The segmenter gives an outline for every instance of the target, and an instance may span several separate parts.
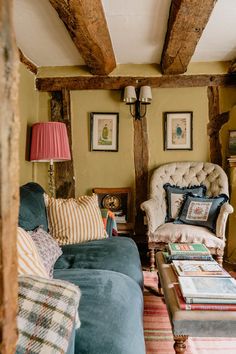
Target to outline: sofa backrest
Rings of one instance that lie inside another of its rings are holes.
[[[20,187],[20,203],[19,214],[18,225],[28,231],[32,230],[39,226],[43,226],[46,231],[48,231],[47,215],[43,196],[44,192],[43,188],[39,184],[31,182]]]

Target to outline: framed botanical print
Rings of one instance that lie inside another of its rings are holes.
[[[192,150],[193,141],[192,140],[192,126],[193,112],[164,112],[164,150]]]
[[[90,147],[91,151],[118,151],[119,124],[119,113],[112,113],[104,112],[106,113],[94,112],[90,112]]]

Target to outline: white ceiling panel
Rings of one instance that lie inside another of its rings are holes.
[[[115,55],[117,64],[137,64],[160,63],[161,56],[166,32],[171,0],[102,0]],[[38,66],[62,66],[83,65],[84,62],[62,22],[48,0],[14,0],[14,22],[18,46],[28,58]],[[198,44],[191,61],[222,61],[231,60],[236,57],[236,0],[218,0],[208,23]]]
[[[208,23],[201,37],[194,54],[191,60],[197,62],[208,61],[225,61],[230,60],[236,57],[236,0],[218,0],[212,13]]]
[[[55,10],[53,9],[48,0],[14,0],[14,23],[16,35],[17,45],[28,58],[38,66],[52,66],[75,65],[82,65],[84,62],[78,51],[72,41],[63,23],[59,18]]]

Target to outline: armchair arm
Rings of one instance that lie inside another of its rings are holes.
[[[140,207],[146,213],[148,229],[148,234],[153,233],[156,229],[157,227],[163,223],[164,223],[164,216],[162,212],[160,204],[158,200],[154,198],[152,198],[142,203]]]
[[[225,238],[225,232],[227,219],[229,214],[233,213],[234,210],[232,206],[228,203],[224,203],[221,207],[220,212],[217,219],[216,228],[216,236],[223,239]]]

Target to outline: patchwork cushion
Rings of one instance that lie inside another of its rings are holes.
[[[228,196],[224,194],[219,195],[221,196],[211,198],[207,197],[198,197],[191,195],[187,195],[185,201],[184,201],[180,212],[178,218],[175,222],[179,222],[199,226],[203,226],[208,228],[212,231],[215,232],[217,218],[219,214],[221,205],[228,201]]]
[[[60,245],[80,243],[94,240],[103,239],[107,237],[104,227],[101,214],[98,203],[98,198],[96,194],[89,196],[83,196],[76,199],[72,198],[68,199],[56,199],[45,194],[45,202],[47,209],[50,234],[57,240]]]
[[[201,243],[205,244],[209,248],[217,248],[223,251],[225,244],[223,240],[217,237],[208,229],[204,227],[184,224],[165,223],[158,227],[151,237],[150,241],[170,243],[176,242],[185,243],[187,242],[192,243]]]
[[[185,187],[180,187],[167,183],[163,186],[166,192],[167,204],[167,211],[166,222],[175,220],[178,216],[180,210],[183,203],[184,197],[186,194],[191,192],[193,195],[202,197],[204,196],[206,191],[206,187],[204,185]]]
[[[39,254],[46,270],[51,279],[53,276],[53,269],[54,265],[58,258],[62,255],[62,251],[56,240],[49,234],[40,227],[35,230],[31,232],[30,233],[31,236],[37,248]]]
[[[29,233],[22,228],[18,227],[17,232],[17,240],[18,262],[18,275],[34,275],[49,278],[49,276],[45,268],[39,255],[35,244]]]

